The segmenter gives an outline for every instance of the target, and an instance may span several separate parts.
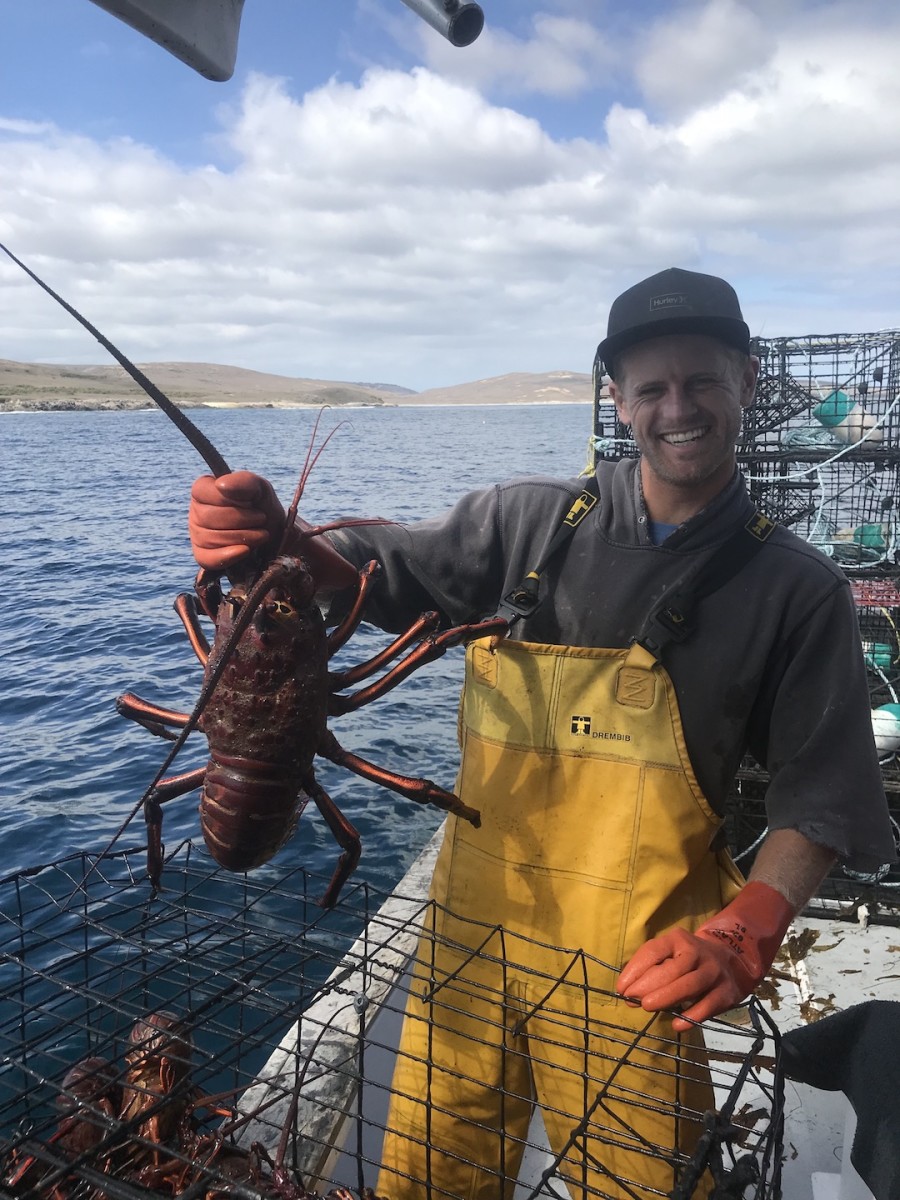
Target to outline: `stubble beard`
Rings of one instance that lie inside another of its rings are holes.
[[[636,443],[647,466],[660,481],[669,487],[688,490],[704,485],[721,475],[724,483],[732,474],[734,467],[734,447],[740,432],[739,422],[736,430],[728,431],[715,457],[711,459],[705,457],[695,462],[673,463],[654,444],[642,445],[636,438]]]

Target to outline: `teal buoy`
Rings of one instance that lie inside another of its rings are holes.
[[[881,430],[876,428],[877,418],[868,413],[851,397],[843,390],[837,389],[829,393],[812,411],[812,415],[839,440],[847,444],[856,444],[866,435],[868,441],[881,441]]]

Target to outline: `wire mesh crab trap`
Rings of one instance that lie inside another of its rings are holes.
[[[744,418],[741,448],[742,453],[788,453],[800,448],[806,451],[824,450],[829,458],[836,449],[858,446],[868,454],[878,454],[900,445],[900,413],[897,402],[900,395],[900,329],[868,333],[757,339],[754,346],[761,363],[756,399]]]
[[[0,881],[4,947],[0,963],[0,1191],[34,1198],[243,1197],[370,1196],[453,1197],[460,1171],[470,1176],[476,1162],[496,1176],[495,1196],[705,1196],[714,1185],[731,1186],[733,1195],[779,1195],[782,1107],[776,1030],[755,1002],[730,1021],[716,1020],[678,1039],[666,1018],[630,1009],[594,983],[602,964],[544,947],[545,962],[565,963],[558,978],[518,964],[501,929],[479,928],[479,951],[463,953],[435,930],[435,911],[420,896],[377,896],[363,885],[350,886],[336,909],[324,913],[312,899],[323,886],[300,869],[235,877],[212,867],[205,853],[184,842],[167,860],[162,892],[152,899],[143,880],[144,852],[74,857]],[[531,1065],[555,1062],[557,1086],[539,1099],[550,1138],[539,1138],[532,1118]],[[450,1069],[435,1048],[446,1026],[463,1009],[469,1021],[466,1043]],[[397,1035],[406,1004],[432,1052],[420,1059]],[[485,1045],[499,1054],[499,1083],[488,1084],[481,1064]],[[466,1102],[474,1094],[505,1119],[493,1121]],[[418,942],[421,966],[411,973],[408,960]]]

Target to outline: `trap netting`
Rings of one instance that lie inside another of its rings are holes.
[[[830,454],[841,448],[856,447],[872,455],[900,446],[900,330],[891,329],[870,333],[852,333],[755,339],[753,350],[761,364],[754,404],[745,412],[740,445],[740,453],[769,454],[824,450]]]
[[[0,1050],[0,1194],[34,1198],[243,1197],[367,1196],[449,1198],[460,1195],[455,1179],[488,1170],[492,1197],[633,1197],[710,1195],[767,1197],[779,1195],[782,1108],[776,1030],[756,1002],[736,1014],[678,1039],[666,1018],[630,1009],[593,982],[611,969],[582,955],[539,946],[537,959],[495,927],[478,927],[467,950],[434,929],[444,917],[419,895],[384,897],[352,882],[336,909],[326,913],[314,903],[326,884],[298,868],[233,876],[211,866],[206,853],[185,842],[167,859],[161,894],[150,898],[141,850],[104,858],[80,855],[0,881]],[[450,1061],[439,1048],[462,1014],[461,1041]],[[397,1037],[408,1004],[417,1050]],[[534,1086],[549,1140],[530,1113]],[[421,966],[411,974],[408,960],[419,943]],[[562,965],[557,977],[542,974],[541,962]],[[378,1175],[387,1154],[395,1173]]]
[[[760,339],[756,348],[762,364],[754,404],[745,412],[738,456],[753,498],[762,511],[833,558],[848,574],[892,569],[898,562],[898,501],[900,497],[900,331],[890,330],[877,333]]]

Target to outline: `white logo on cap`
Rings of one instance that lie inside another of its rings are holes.
[[[687,304],[687,296],[683,293],[670,293],[665,295],[651,298],[650,305],[650,311],[673,308],[683,306]]]

